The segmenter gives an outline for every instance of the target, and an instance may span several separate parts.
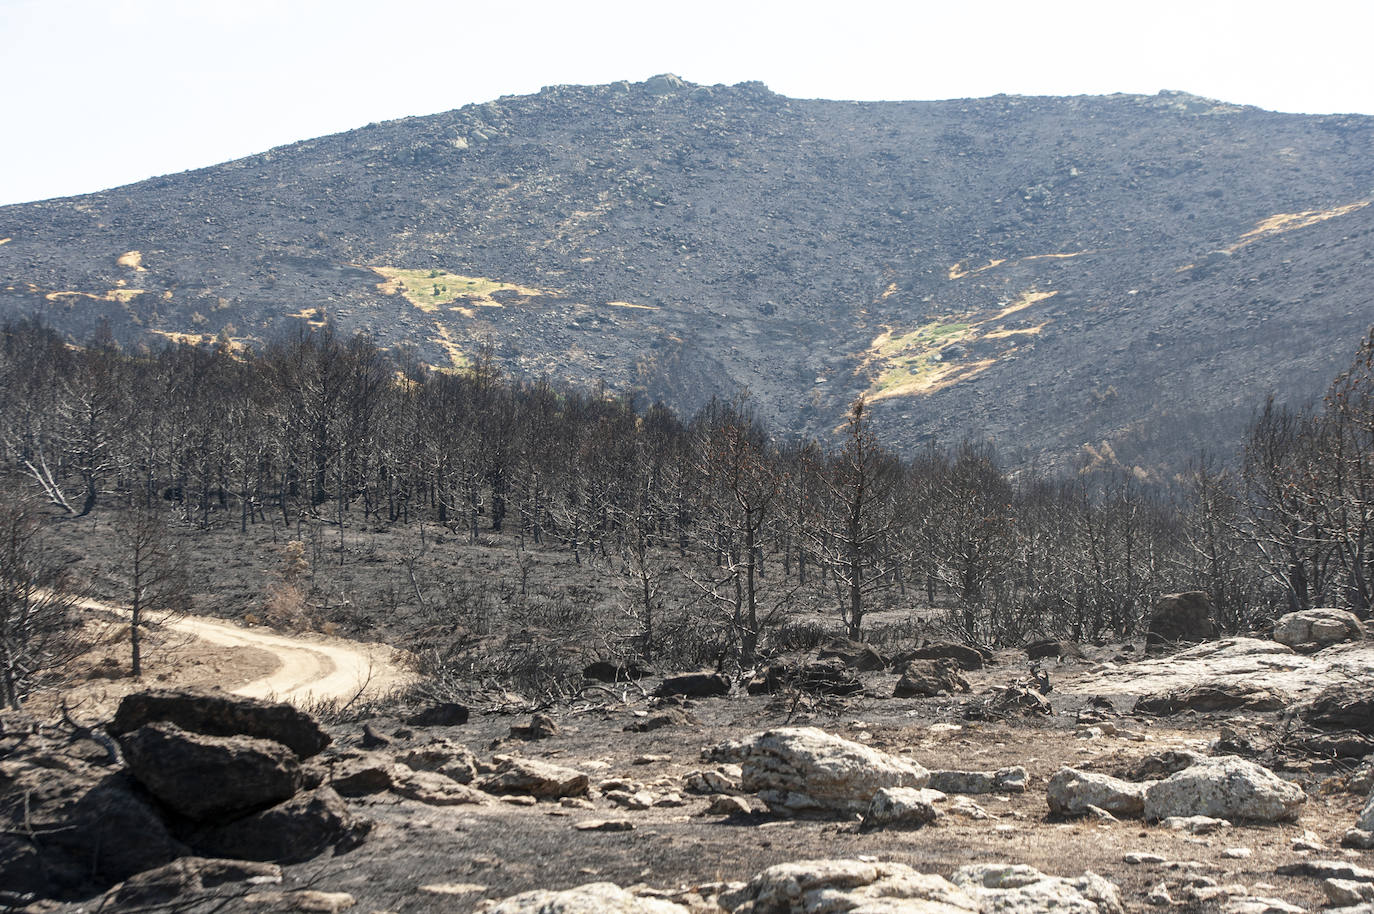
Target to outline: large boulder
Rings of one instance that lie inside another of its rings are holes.
[[[1201,591],[1163,595],[1153,608],[1147,632],[1146,650],[1161,650],[1174,648],[1182,644],[1196,643],[1217,638],[1217,628],[1212,619],[1212,609],[1208,595]]]
[[[739,762],[742,772],[741,789],[756,793],[773,810],[786,813],[814,812],[847,814],[864,813],[877,790],[890,787],[925,787],[931,773],[915,761],[893,756],[808,726],[764,731],[737,742],[721,744],[710,753],[717,760]]]
[[[330,738],[313,718],[291,705],[241,697],[215,690],[185,688],[181,689],[155,689],[129,695],[121,701],[113,721],[107,729],[116,736],[131,732],[147,724],[158,722],[171,723],[184,730],[214,736],[246,736],[270,740],[289,747],[299,758],[309,758],[319,753],[329,744]]]
[[[521,893],[481,907],[482,914],[688,914],[688,908],[657,898],[637,896],[611,883],[592,883],[565,890],[538,890]]]
[[[940,815],[934,804],[947,798],[942,792],[925,788],[894,787],[881,789],[874,794],[863,817],[864,828],[917,828],[934,821]]]
[[[278,742],[248,737],[219,737],[189,732],[170,723],[147,724],[123,736],[120,741],[130,773],[154,796],[174,812],[194,820],[201,821],[267,807],[292,797],[301,785],[301,771],[295,753]]]
[[[968,645],[952,642],[935,642],[924,644],[920,647],[900,653],[893,659],[892,668],[900,673],[911,660],[930,660],[949,659],[955,661],[963,671],[973,671],[981,669],[990,658],[990,654]]]
[[[59,898],[88,896],[140,872],[165,864],[190,851],[171,834],[155,808],[126,772],[111,772],[59,756],[43,756],[0,761],[0,887],[11,892]]]
[[[728,677],[714,672],[697,672],[678,675],[664,679],[654,691],[656,697],[668,697],[677,696],[702,698],[728,695],[732,684]]]
[[[1300,710],[1300,718],[1309,726],[1324,730],[1351,730],[1374,736],[1374,689],[1352,682],[1333,685],[1325,689]]]
[[[1315,608],[1286,614],[1276,622],[1272,634],[1273,640],[1305,653],[1315,651],[1333,644],[1364,639],[1365,633],[1362,623],[1353,613],[1341,609],[1325,608]]]
[[[1144,815],[1148,821],[1157,821],[1173,816],[1189,816],[1200,815],[1237,821],[1267,822],[1296,820],[1306,796],[1301,787],[1280,778],[1267,768],[1234,756],[1222,756],[1203,760],[1161,781],[1149,785],[1145,792]]]
[[[1171,715],[1187,710],[1209,712],[1239,710],[1266,711],[1280,710],[1292,703],[1290,697],[1281,691],[1243,681],[1217,679],[1170,690],[1161,694],[1142,696],[1135,703],[1133,712],[1160,715]]]
[[[1116,816],[1137,818],[1143,814],[1146,788],[1146,784],[1128,782],[1103,774],[1064,767],[1053,775],[1047,785],[1047,800],[1051,814],[1066,817],[1081,816],[1093,811],[1090,807],[1104,810]]]
[[[516,794],[551,799],[566,797],[583,796],[588,792],[589,780],[587,775],[573,769],[538,760],[509,756],[496,756],[497,769],[476,785],[483,791],[494,794]]]
[[[927,697],[971,691],[971,686],[961,674],[958,662],[950,657],[932,660],[914,659],[907,663],[900,679],[894,688],[893,698]]]
[[[359,845],[370,829],[370,823],[351,814],[337,793],[328,786],[301,793],[286,802],[227,824],[204,828],[190,836],[190,842],[198,849],[216,856],[290,864],[309,860],[332,848],[337,853],[348,851]]]

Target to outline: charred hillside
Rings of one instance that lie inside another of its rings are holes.
[[[1129,463],[1178,461],[1200,445],[1225,446],[1265,392],[1312,397],[1345,365],[1371,318],[1363,266],[1374,257],[1374,118],[1277,114],[1179,94],[883,103],[789,100],[757,83],[704,87],[661,76],[643,83],[559,88],[303,142],[218,166],[90,195],[0,208],[0,315],[34,315],[79,340],[105,320],[122,343],[225,337],[250,346],[301,320],[372,332],[382,344],[412,344],[422,362],[460,366],[484,347],[511,373],[636,390],[690,412],[710,396],[748,388],[763,417],[778,429],[829,435],[855,395],[868,393],[883,440],[910,450],[927,439],[992,438],[1013,461],[1063,462],[1106,440]]]

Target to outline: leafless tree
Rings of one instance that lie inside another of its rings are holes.
[[[59,671],[90,647],[89,640],[83,636],[77,596],[68,572],[51,558],[52,553],[40,539],[41,514],[34,502],[22,496],[0,495],[0,700],[17,711],[45,673]]]
[[[115,536],[120,550],[119,565],[111,570],[128,602],[130,623],[131,675],[140,679],[143,671],[144,631],[151,624],[162,624],[174,617],[189,612],[192,590],[184,554],[159,506],[149,507],[137,502],[116,519]]]

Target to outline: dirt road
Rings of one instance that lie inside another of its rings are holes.
[[[361,691],[364,697],[379,696],[393,691],[410,682],[414,675],[401,664],[399,653],[386,645],[361,643],[315,635],[305,637],[285,636],[264,629],[246,628],[222,620],[193,616],[185,616],[163,623],[166,628],[191,636],[206,644],[226,648],[248,647],[270,654],[278,665],[270,674],[230,688],[233,693],[250,697],[271,698],[301,705],[333,700],[348,701]],[[128,618],[128,611],[116,606],[93,600],[84,600],[81,605]]]

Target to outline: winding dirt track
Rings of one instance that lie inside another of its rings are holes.
[[[290,637],[263,630],[245,628],[226,621],[194,616],[184,616],[164,622],[164,627],[186,634],[212,645],[227,647],[248,647],[268,653],[277,661],[278,667],[268,675],[231,688],[232,693],[249,697],[271,698],[299,705],[338,700],[347,701],[360,693],[365,697],[380,696],[400,688],[413,678],[413,674],[397,664],[397,652],[385,645],[360,643],[336,639]],[[127,619],[129,612],[123,608],[93,600],[85,600],[80,604],[87,608],[111,612]]]

